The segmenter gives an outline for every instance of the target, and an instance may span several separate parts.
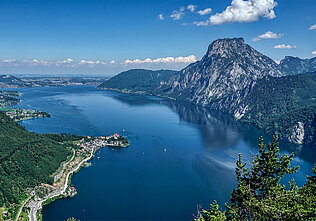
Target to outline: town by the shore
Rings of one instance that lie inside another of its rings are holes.
[[[41,212],[43,206],[48,204],[59,198],[66,198],[75,196],[77,194],[77,190],[71,184],[71,179],[72,175],[80,170],[80,168],[86,166],[88,163],[94,156],[95,151],[106,146],[117,147],[121,147],[125,148],[129,146],[129,141],[125,138],[116,133],[114,135],[108,136],[95,137],[87,136],[78,141],[74,141],[68,146],[72,151],[72,153],[65,162],[63,162],[59,168],[52,176],[54,180],[53,184],[43,184],[27,191],[28,193],[25,198],[19,205],[10,205],[10,208],[17,211],[13,217],[6,216],[7,211],[2,211],[2,220],[27,220],[34,221],[42,219]]]

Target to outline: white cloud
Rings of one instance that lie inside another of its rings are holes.
[[[202,16],[205,15],[209,14],[213,11],[212,10],[211,8],[207,8],[203,10],[199,10],[197,13]]]
[[[30,59],[21,61],[14,59],[10,59],[0,60],[0,66],[3,67],[17,66],[24,67],[44,67],[55,68],[53,67],[60,68],[81,68],[86,67],[90,68],[105,67],[111,67],[115,66],[119,67],[122,66],[126,67],[126,64],[155,64],[159,69],[159,65],[169,65],[171,68],[174,64],[176,66],[180,65],[184,65],[198,61],[197,60],[195,55],[191,55],[186,57],[179,56],[181,57],[169,57],[159,58],[155,59],[147,58],[143,60],[137,59],[132,60],[128,59],[123,62],[118,62],[118,63],[113,60],[108,63],[102,61],[96,60],[97,61],[89,60],[85,60],[83,59],[77,62],[70,58],[64,60],[52,61],[34,59]],[[150,68],[150,66],[147,67]]]
[[[313,24],[310,28],[309,26],[309,30],[316,30],[316,24],[314,26]]]
[[[267,32],[258,36],[254,38],[253,37],[253,41],[258,41],[264,39],[278,39],[282,37],[284,35],[282,34],[277,34],[273,32],[269,31],[267,31]]]
[[[276,45],[272,48],[279,49],[293,49],[298,47],[293,45],[292,45],[278,44],[280,45]]]
[[[175,20],[179,20],[185,15],[184,8],[185,7],[182,7],[178,10],[174,10],[173,13],[169,16]]]
[[[192,12],[194,12],[196,10],[197,6],[195,5],[188,5],[187,8],[189,10]]]
[[[311,53],[314,55],[316,55],[316,50]]]
[[[190,55],[191,56],[169,57],[163,57],[154,59],[150,58],[144,59],[128,59],[125,61],[114,61],[106,62],[99,60],[87,60],[89,59],[74,60],[70,58],[66,59],[56,60],[48,60],[32,59],[20,60],[9,58],[11,59],[4,59],[0,60],[0,64],[1,70],[3,74],[18,73],[30,73],[53,74],[91,74],[110,75],[131,69],[135,68],[155,70],[166,69],[177,70],[181,70],[189,64],[196,61],[196,56]]]
[[[130,60],[128,59],[122,63],[127,64],[136,64],[153,63],[192,63],[197,61],[196,56],[192,55],[185,57],[169,57],[153,59],[147,58],[143,60],[138,59]]]
[[[73,60],[69,58],[70,59],[58,61],[55,63],[60,64],[69,64],[74,62],[74,60]]]
[[[4,59],[6,60],[1,60],[1,62],[6,63],[13,63],[17,61],[16,59]]]
[[[158,17],[159,20],[164,20],[164,18],[163,14],[159,14]]]
[[[211,16],[207,21],[197,22],[193,23],[199,26],[204,25],[204,26],[209,25],[221,25],[221,24],[238,22],[240,23],[253,22],[258,21],[260,17],[264,17],[269,19],[273,19],[276,17],[273,9],[278,5],[274,0],[232,0],[231,4],[222,12]]]
[[[50,62],[45,60],[31,59],[27,60],[23,60],[23,63],[27,64],[31,66],[36,66],[40,65],[42,66],[46,66],[50,65]]]

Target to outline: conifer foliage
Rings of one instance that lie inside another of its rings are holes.
[[[231,194],[230,203],[225,203],[226,211],[221,211],[216,201],[210,206],[209,210],[202,210],[199,214],[196,220],[204,221],[213,220],[309,220],[316,219],[316,164],[313,169],[314,175],[307,178],[306,184],[302,187],[297,187],[293,178],[288,187],[280,183],[281,178],[288,174],[294,174],[300,167],[291,167],[290,164],[293,158],[293,154],[290,155],[284,154],[280,156],[277,139],[277,135],[275,135],[272,143],[264,144],[263,139],[259,138],[259,150],[258,154],[254,156],[251,167],[247,167],[247,162],[243,163],[241,153],[236,163],[236,168],[237,188],[233,190]]]

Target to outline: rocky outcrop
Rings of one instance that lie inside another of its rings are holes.
[[[260,53],[245,43],[242,38],[234,38],[230,39],[219,39],[211,43],[204,57],[199,61],[190,65],[171,78],[167,83],[161,87],[172,97],[185,100],[203,105],[208,105],[217,101],[236,94],[248,87],[259,79],[265,76],[273,76],[278,77],[283,75],[277,63],[268,57]]]
[[[244,106],[241,106],[237,109],[236,109],[234,114],[235,118],[239,120],[240,119],[245,115],[248,110],[249,105],[248,107],[248,105]]]
[[[288,138],[290,142],[296,143],[299,144],[303,144],[304,142],[305,131],[304,130],[304,126],[303,122],[299,122],[293,127],[292,131],[292,135]]]

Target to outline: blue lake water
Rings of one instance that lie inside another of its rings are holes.
[[[249,160],[257,150],[259,136],[263,136],[268,142],[273,138],[252,127],[241,125],[227,117],[198,106],[174,102],[154,97],[146,96],[130,95],[107,91],[102,91],[90,86],[68,86],[66,87],[51,87],[18,89],[22,94],[22,101],[17,107],[46,111],[51,114],[51,118],[31,119],[20,123],[29,130],[39,133],[63,132],[95,136],[108,135],[117,132],[127,137],[130,141],[130,147],[122,149],[103,148],[97,152],[91,167],[81,169],[79,173],[73,176],[72,183],[76,188],[78,193],[74,198],[58,200],[44,207],[43,212],[43,220],[65,220],[70,217],[74,217],[80,220],[192,220],[197,211],[197,204],[207,207],[213,200],[217,200],[221,205],[229,200],[230,192],[236,186],[234,168],[238,153],[242,153],[245,160]],[[299,146],[280,142],[281,153],[295,152],[295,157],[292,164],[301,166],[300,170],[294,176],[298,185],[304,185],[307,174],[311,174],[312,165],[315,161],[316,152],[307,146]],[[286,177],[285,182],[292,177]]]

